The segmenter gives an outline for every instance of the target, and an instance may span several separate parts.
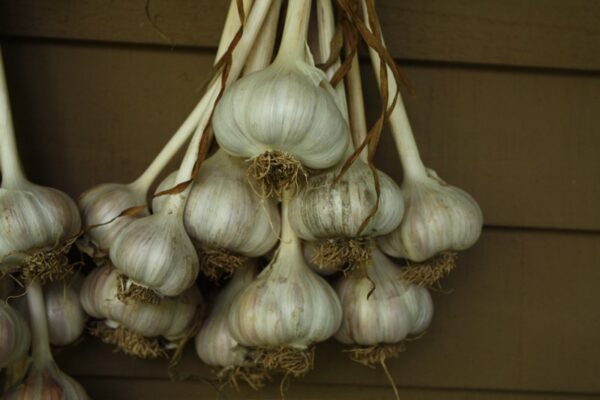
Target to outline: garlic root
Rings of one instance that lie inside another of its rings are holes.
[[[248,170],[248,174],[251,179],[251,185],[255,180],[259,185],[259,193],[264,197],[275,197],[280,198],[283,192],[289,188],[297,189],[305,185],[308,180],[308,172],[299,160],[290,153],[277,150],[268,150],[259,155],[254,157],[249,160],[250,164]]]
[[[131,300],[149,304],[160,304],[163,296],[151,288],[138,284],[129,278],[124,274],[120,274],[118,278],[119,283],[118,287],[117,298],[122,302],[126,303]]]
[[[315,252],[311,261],[318,266],[326,269],[333,268],[337,268],[341,270],[345,273],[364,265],[370,260],[372,252],[372,241],[368,238],[340,238],[338,239],[329,239],[321,241],[316,247]]]
[[[410,264],[402,269],[400,275],[402,279],[416,285],[429,287],[439,283],[439,281],[450,273],[456,266],[456,261],[458,257],[456,252],[447,251],[437,255],[432,258],[421,263]]]
[[[301,377],[314,368],[315,347],[304,349],[287,346],[280,346],[276,348],[257,348],[252,350],[250,355],[256,364],[264,367],[267,371],[282,372],[287,375],[291,375],[295,377]]]
[[[102,323],[98,323],[90,329],[90,333],[98,338],[107,344],[114,345],[125,354],[134,356],[143,359],[153,359],[166,357],[166,353],[161,344],[158,338],[147,338],[122,326],[116,328],[112,328]]]

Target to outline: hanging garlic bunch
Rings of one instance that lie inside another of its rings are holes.
[[[25,380],[0,398],[4,400],[41,400],[54,399],[85,400],[89,399],[83,387],[73,379],[61,371],[56,364],[51,354],[50,350],[46,320],[44,300],[42,289],[38,282],[32,281],[27,289],[27,293],[32,331],[32,363]]]
[[[80,196],[79,205],[87,229],[83,239],[78,242],[79,249],[98,260],[99,264],[103,262],[113,242],[122,229],[135,219],[149,214],[146,205],[150,187],[166,166],[188,140],[208,110],[208,101],[212,92],[218,89],[218,82],[213,82],[211,87],[165,146],[140,177],[128,184],[110,183],[101,184],[90,189]],[[237,7],[233,7],[234,1],[226,19],[216,57],[217,62],[227,50],[240,25]],[[251,1],[244,0],[246,9]],[[127,209],[131,212],[123,214]]]
[[[229,275],[244,262],[244,258],[262,256],[275,246],[280,232],[280,218],[278,209],[274,199],[259,199],[248,181],[242,161],[228,155],[219,149],[215,154],[204,162],[201,170],[190,192],[185,210],[184,221],[186,231],[197,245],[200,258],[200,269],[206,275],[216,279],[224,273]],[[176,172],[162,182],[156,192],[160,192],[174,186]],[[153,203],[154,212],[160,212],[165,197],[156,197]]]
[[[4,300],[0,300],[0,368],[4,368],[19,360],[25,356],[29,348],[31,338],[28,326],[24,319],[8,304]]]
[[[333,91],[322,71],[306,61],[307,56],[305,44],[311,5],[311,0],[298,0],[289,3],[280,47],[275,61],[265,69],[243,77],[229,88],[216,108],[213,123],[216,139],[220,146],[231,155],[250,159],[249,174],[260,183],[264,195],[281,194],[286,188],[301,184],[307,175],[306,168],[317,169],[326,169],[339,163],[346,152],[349,142],[348,126],[341,112]]]
[[[248,349],[239,345],[231,335],[228,325],[228,317],[231,305],[236,295],[253,281],[257,273],[257,269],[254,261],[248,260],[245,265],[238,268],[234,273],[232,278],[218,295],[210,313],[195,339],[196,352],[201,360],[208,365],[221,368],[216,374],[219,380],[237,387],[238,380],[245,381],[255,390],[264,385],[264,381],[269,378],[268,373],[258,367],[251,361]]]
[[[352,271],[341,279],[335,287],[340,298],[344,315],[341,326],[335,336],[338,341],[355,347],[350,349],[352,359],[364,365],[371,366],[379,364],[383,367],[398,397],[394,383],[388,372],[385,362],[387,358],[397,356],[404,348],[404,342],[408,337],[422,334],[430,323],[433,316],[433,304],[427,289],[402,280],[402,271],[375,247],[370,262],[366,266]]]
[[[161,209],[155,214],[134,220],[120,231],[115,238],[109,251],[110,262],[123,274],[120,295],[121,299],[135,299],[150,303],[158,303],[163,296],[177,296],[193,285],[199,271],[199,261],[193,244],[185,230],[184,221],[184,211],[193,180],[193,175],[200,154],[199,150],[201,141],[211,117],[211,112],[220,94],[223,70],[221,70],[210,86],[203,100],[205,113],[203,113],[176,177],[176,190],[168,193],[168,197]],[[231,66],[226,82],[236,79],[241,71],[272,1],[264,0],[256,2],[251,11],[245,26],[244,32],[233,52]]]
[[[270,370],[282,370],[297,376],[302,375],[312,367],[314,355],[311,347],[314,343],[326,340],[336,332],[340,324],[342,315],[339,301],[335,293],[325,280],[310,269],[304,261],[300,241],[291,228],[288,217],[288,211],[291,192],[287,190],[284,194],[282,209],[282,237],[280,246],[272,261],[258,276],[253,282],[240,292],[231,306],[229,316],[229,329],[234,340],[243,346],[253,348],[253,358],[256,363]]]
[[[430,285],[449,272],[454,266],[454,257],[448,253],[467,249],[477,241],[481,233],[483,222],[482,212],[476,201],[468,194],[460,189],[447,184],[432,170],[426,168],[421,160],[400,94],[389,117],[392,131],[404,170],[404,180],[401,188],[405,201],[405,215],[399,227],[389,234],[380,238],[378,242],[384,252],[395,257],[402,257],[419,263],[440,255],[437,260],[430,260],[423,265],[417,266],[405,276],[418,284]],[[381,58],[374,49],[370,47],[369,51],[377,80],[381,85],[380,68]],[[396,81],[392,78],[387,80],[389,94],[395,94],[398,89]],[[363,0],[362,4],[365,23],[370,24],[367,6]],[[387,73],[391,78],[392,74],[388,66]]]
[[[118,299],[118,287],[122,284],[119,279],[119,272],[112,267],[107,265],[95,269],[86,277],[81,288],[80,297],[81,303],[84,309],[90,316],[104,321],[97,324],[93,333],[109,344],[114,344],[125,353],[142,358],[155,358],[165,354],[164,346],[157,337],[162,336],[169,342],[181,345],[193,334],[200,317],[203,305],[199,289],[194,285],[177,298],[164,299],[159,305],[149,304],[130,300],[125,303]]]
[[[26,179],[18,155],[2,59],[0,54],[0,169],[2,173],[2,183],[0,187],[0,220],[0,272],[20,271],[26,281],[36,278],[44,280],[59,277],[70,271],[66,254],[74,237],[79,233],[81,224],[78,210],[74,202],[66,194],[54,189],[33,184]]]

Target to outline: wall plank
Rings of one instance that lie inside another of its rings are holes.
[[[537,1],[457,0],[379,0],[377,4],[388,43],[394,55],[401,58],[420,60],[594,70],[600,70],[600,4],[593,0],[546,0],[542,3]],[[159,30],[150,22],[145,11],[146,0],[113,1],[109,0],[53,0],[0,0],[0,35],[91,40],[187,46],[214,47],[218,40],[228,1],[190,0],[154,0],[149,3],[149,11],[153,21]]]
[[[600,78],[580,75],[486,70],[458,67],[433,67],[415,65],[405,68],[417,91],[417,97],[407,99],[407,104],[425,161],[449,182],[467,190],[482,204],[487,224],[494,225],[600,230],[600,182],[597,178],[600,162],[596,152],[600,145],[600,133],[595,106],[600,99]],[[65,190],[74,195],[99,182],[131,180],[141,172],[192,108],[212,62],[212,54],[195,51],[169,51],[147,48],[69,45],[52,43],[5,43],[5,56],[17,127],[25,164],[33,179]],[[400,181],[401,175],[393,145],[387,135],[381,147],[381,168]],[[379,102],[369,70],[364,70],[369,108],[374,113]]]
[[[444,293],[434,293],[436,316],[428,334],[422,339],[410,343],[406,352],[388,364],[396,382],[402,386],[437,388],[542,391],[553,392],[600,393],[600,381],[596,378],[600,364],[600,315],[589,307],[600,302],[600,294],[596,289],[600,276],[600,234],[572,234],[507,230],[486,230],[480,243],[459,259],[460,267],[444,282]],[[109,347],[89,340],[84,344],[62,352],[58,359],[66,371],[79,376],[114,376],[148,378],[166,378],[166,363],[160,361],[140,362],[109,351]],[[316,370],[305,377],[303,382],[385,386],[387,381],[382,369],[369,369],[349,361],[337,343],[331,342],[318,347]],[[202,366],[190,347],[179,369],[181,373],[210,377],[208,369]],[[95,361],[82,364],[81,359]]]
[[[234,400],[240,399],[255,400],[278,400],[282,398],[277,385],[272,385],[257,392],[243,388],[240,393],[229,389],[219,393],[207,383],[189,382],[174,382],[150,380],[135,380],[84,378],[80,380],[88,392],[94,399],[129,400],[133,398],[167,398],[171,400],[195,400],[199,398],[212,398]],[[508,392],[431,390],[399,388],[401,399],[408,400],[432,400],[437,399],[456,400],[584,400],[596,398],[595,396],[583,395],[536,393],[522,393]],[[367,399],[394,399],[391,388],[329,385],[310,385],[293,383],[285,393],[285,399],[319,400],[328,399],[362,400]]]

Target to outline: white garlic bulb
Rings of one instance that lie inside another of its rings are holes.
[[[16,387],[0,398],[3,400],[89,400],[89,398],[83,387],[79,383],[59,369],[54,362],[45,365],[41,368],[35,365],[33,365],[24,381]]]
[[[182,213],[185,207],[170,207],[166,206],[158,213],[134,220],[120,231],[109,250],[110,259],[113,265],[131,279],[134,284],[145,288],[149,288],[165,296],[177,296],[193,285],[199,271],[199,262],[195,248],[185,230]],[[172,196],[180,196],[180,193]]]
[[[0,266],[7,265],[17,265],[21,263],[27,252],[54,248],[64,240],[74,236],[79,232],[81,225],[78,209],[74,202],[65,194],[55,189],[35,185],[24,180],[12,185],[4,182],[0,188],[0,210],[2,210],[2,223],[0,227]]]
[[[366,266],[366,270],[354,270],[348,275],[341,278],[336,287],[337,292],[341,300],[344,316],[340,329],[335,335],[336,339],[345,344],[355,344],[369,346],[383,344],[396,344],[402,342],[407,336],[420,333],[426,329],[430,323],[433,315],[433,306],[431,298],[426,288],[417,286],[401,280],[400,269],[396,266],[382,253],[377,249],[373,249],[371,264]]]
[[[166,298],[159,304],[150,304],[129,300],[125,303],[118,299],[119,273],[115,268],[107,265],[95,269],[86,277],[81,288],[80,295],[81,304],[87,313],[97,319],[106,319],[114,322],[117,327],[121,325],[130,330],[147,337],[163,336],[169,340],[179,340],[187,334],[198,317],[199,312],[203,304],[200,292],[195,285],[188,289],[177,298]]]
[[[76,278],[76,281],[67,282],[61,281],[52,282],[44,288],[44,295],[50,343],[57,346],[64,346],[73,342],[80,337],[84,330],[87,317],[81,305],[79,298],[79,294],[80,278]]]
[[[339,299],[327,282],[308,267],[303,258],[300,239],[292,231],[286,214],[290,195],[289,190],[283,199],[282,238],[278,251],[271,262],[250,285],[241,291],[232,304],[229,315],[229,329],[234,339],[243,346],[267,348],[275,348],[282,346],[299,349],[305,349],[314,343],[326,340],[336,332],[340,324],[342,315]]]
[[[29,328],[24,319],[9,305],[4,300],[0,300],[0,368],[4,368],[25,356],[29,348],[31,338]]]
[[[281,44],[276,59],[269,67],[245,76],[227,88],[214,113],[213,125],[217,142],[229,154],[244,158],[255,158],[263,155],[266,169],[272,168],[282,160],[272,161],[282,154],[289,156],[307,168],[324,169],[336,165],[343,157],[350,142],[349,129],[335,98],[334,91],[323,72],[307,62],[305,43],[311,4],[306,0],[289,2]]]
[[[244,288],[253,281],[256,274],[256,266],[250,261],[245,265],[238,268],[229,282],[218,295],[210,313],[199,332],[196,336],[195,343],[196,352],[201,360],[208,365],[225,367],[234,366],[243,366],[247,364],[247,350],[243,347],[239,345],[231,335],[228,325],[228,317],[231,305],[236,295]]]
[[[79,200],[79,207],[81,211],[84,223],[88,228],[86,236],[91,243],[93,248],[83,248],[89,255],[105,255],[118,233],[136,217],[132,216],[124,216],[118,217],[122,212],[130,208],[146,204],[144,188],[139,188],[135,183],[130,185],[111,183],[99,185],[83,193]],[[141,216],[147,215],[147,209],[138,215]]]
[[[250,185],[242,161],[231,156],[220,150],[204,162],[189,194],[184,216],[184,223],[187,231],[192,239],[207,247],[226,250],[249,257],[260,257],[273,248],[277,241],[280,233],[280,217],[276,202],[271,199],[260,199]],[[167,177],[157,188],[157,193],[175,186],[176,172]],[[165,200],[163,195],[154,199],[153,208],[155,212],[160,210]]]
[[[19,159],[6,83],[2,58],[0,53],[0,170],[2,174],[2,183],[0,187],[0,206],[2,223],[0,225],[0,269],[5,271],[23,263],[28,253],[51,250],[65,240],[77,234],[81,227],[80,216],[74,201],[58,190],[33,184],[27,180]]]
[[[478,239],[481,233],[483,222],[482,212],[476,201],[467,193],[460,189],[445,183],[432,170],[428,170],[428,177],[423,177],[406,179],[402,186],[402,192],[405,199],[406,209],[404,217],[399,227],[389,234],[379,238],[378,244],[385,253],[395,257],[401,257],[418,262],[426,260],[444,251],[455,251],[464,250],[472,246]]]
[[[334,183],[339,174],[338,170],[331,171],[311,178],[308,185],[295,196],[290,205],[290,222],[297,235],[304,240],[314,241],[318,239],[339,238],[351,238],[359,236],[377,236],[387,234],[399,226],[404,210],[404,204],[401,191],[397,184],[388,176],[381,171],[377,171],[380,185],[380,196],[377,211],[359,233],[359,229],[363,223],[372,213],[377,203],[377,196],[372,171],[366,163],[358,158],[336,184]]]

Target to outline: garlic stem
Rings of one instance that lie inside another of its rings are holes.
[[[135,190],[144,194],[148,193],[151,186],[158,176],[170,161],[187,141],[193,133],[206,111],[207,107],[205,98],[211,97],[208,89],[202,98],[165,146],[142,174],[142,175],[129,185]],[[225,23],[219,44],[215,61],[217,63],[229,47],[231,42],[241,25],[237,9],[237,0],[231,0],[230,7]],[[252,4],[253,0],[244,0],[243,4],[246,15]]]
[[[240,27],[240,21],[237,3],[237,0],[230,0],[230,4],[226,18],[222,34],[219,43],[216,55],[216,62],[219,61],[227,50],[232,40]],[[254,0],[243,0],[242,5],[243,5],[244,15],[247,17],[252,7]]]
[[[292,253],[302,254],[301,251],[301,241],[292,228],[289,219],[289,209],[290,203],[293,197],[293,190],[288,189],[283,193],[281,207],[281,216],[282,220],[281,231],[281,241],[280,250],[286,250]]]
[[[0,169],[2,173],[2,187],[9,188],[18,186],[20,182],[27,181],[19,158],[16,144],[14,127],[12,119],[9,96],[6,81],[2,51],[0,46]]]
[[[350,116],[350,126],[354,143],[356,148],[366,139],[367,133],[367,127],[364,100],[362,87],[358,55],[357,53],[353,59],[352,64],[347,76],[346,81],[347,90],[349,94],[348,101],[348,105]],[[368,162],[368,148],[366,148],[361,152],[360,157],[364,162]]]
[[[212,79],[206,94],[199,105],[202,108],[201,117],[177,174],[176,183],[179,184],[191,179],[194,166],[198,157],[199,151],[199,145],[206,127],[210,121],[211,111],[214,107],[221,88],[223,71],[221,71],[216,78]],[[244,32],[233,52],[232,57],[232,62],[227,79],[227,83],[234,81],[237,79],[244,65],[273,1],[274,0],[257,0],[250,13],[246,22]],[[160,212],[171,213],[177,212],[183,215],[183,211],[186,200],[192,185],[189,185],[183,192],[170,196],[165,206]]]
[[[304,60],[306,48],[306,41],[310,17],[311,4],[312,0],[294,0],[288,2],[288,7],[279,51],[276,58],[275,62],[286,64],[293,64],[298,60]]]
[[[281,5],[281,0],[274,0],[260,33],[260,39],[255,43],[244,68],[244,75],[261,70],[268,66],[271,63],[277,30]]]
[[[32,332],[32,352],[34,364],[38,366],[42,366],[53,361],[52,355],[50,350],[48,328],[46,316],[46,312],[42,288],[39,282],[34,280],[28,285],[27,298],[29,309]]]
[[[398,89],[398,84],[395,80],[391,70],[387,66],[389,105],[393,100],[393,95],[398,91],[398,98],[392,112],[389,117],[392,134],[396,144],[404,171],[404,176],[405,180],[418,180],[427,177],[427,172],[419,154],[412,130],[401,95]],[[381,58],[374,49],[369,46],[369,52],[376,79],[381,85],[380,66]],[[369,22],[366,0],[362,0],[362,7],[365,23],[372,32]],[[380,38],[385,47],[383,36]]]
[[[317,0],[317,16],[318,32],[319,54],[320,62],[324,63],[328,61],[331,53],[331,42],[335,34],[335,19],[333,9],[332,0]],[[349,121],[348,111],[345,88],[343,84],[338,84],[335,89],[338,99],[338,103],[341,112],[346,121]],[[325,72],[328,79],[331,79],[341,64],[339,57]]]

